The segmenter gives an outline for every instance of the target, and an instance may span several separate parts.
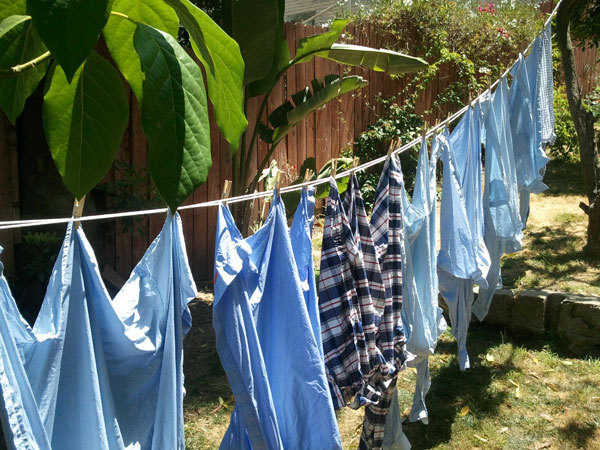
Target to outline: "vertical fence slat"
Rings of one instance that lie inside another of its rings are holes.
[[[316,144],[315,152],[316,154],[316,166],[318,170],[324,163],[330,159],[332,154],[331,143],[331,113],[327,107],[316,110],[315,115],[315,122]],[[329,65],[323,58],[315,58],[315,77],[322,83]]]
[[[126,279],[128,278],[132,267],[132,252],[131,225],[126,226],[123,220],[117,220],[116,225],[116,236],[115,240],[116,250],[116,269],[119,274]],[[123,180],[127,182],[127,174],[123,172],[132,164],[132,156],[131,129],[132,119],[130,118],[119,149],[115,159],[121,163],[120,170],[115,170],[115,181]],[[126,86],[126,93],[128,102],[131,106],[131,90]],[[131,185],[126,190],[131,191]]]
[[[221,136],[216,122],[213,120],[210,127],[211,135],[211,147],[212,165],[207,179],[208,199],[210,200],[219,198],[222,187],[221,172],[220,173],[221,157],[220,152],[229,151],[228,147],[224,148],[221,147]],[[211,274],[214,261],[214,250],[216,230],[217,212],[216,208],[213,207],[209,208],[205,208],[207,215],[207,230],[206,265],[211,268]]]
[[[4,113],[0,111],[0,217],[4,220],[12,220],[14,217],[13,207],[14,203],[14,178],[18,178],[18,172],[13,172],[12,155],[10,140],[10,135],[13,131],[9,122]],[[8,271],[12,271],[14,267],[14,241],[13,230],[2,230],[0,233],[0,242],[4,250],[2,257],[2,261]]]
[[[286,137],[287,149],[287,158],[291,164],[296,166],[299,170],[301,163],[297,147],[298,135],[298,127],[294,127]],[[285,98],[293,104],[293,101],[291,95],[297,92],[296,86],[297,82],[297,74],[299,67],[296,65],[290,68],[286,73]],[[292,23],[286,23],[285,27],[287,44],[291,55],[295,54],[296,44],[296,26]]]
[[[315,124],[316,118],[316,114],[310,114],[304,121],[304,131],[305,153],[306,158],[311,157],[315,158],[315,162],[317,159],[316,127]],[[308,87],[312,89],[310,85],[311,81],[315,78],[315,64],[311,63],[306,63],[299,65],[303,70],[303,87]],[[315,33],[313,27],[302,27],[302,37],[307,37]],[[317,163],[316,169],[317,171],[321,168]]]
[[[132,158],[132,164],[136,172],[136,176],[147,172],[147,143],[141,127],[139,106],[135,97],[132,94],[131,107],[131,136]],[[135,264],[142,258],[149,244],[149,217],[142,217],[140,218],[135,218],[133,234],[132,263]],[[147,185],[143,185],[139,183],[134,186],[135,195],[142,196],[147,201]]]

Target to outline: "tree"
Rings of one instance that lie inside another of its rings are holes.
[[[208,100],[212,102],[216,122],[229,145],[234,172],[234,193],[252,191],[258,182],[258,175],[250,181],[246,163],[254,151],[258,137],[270,143],[269,151],[261,166],[265,167],[274,149],[291,128],[313,111],[339,95],[364,86],[367,82],[359,77],[326,76],[324,80],[312,80],[312,91],[307,87],[269,116],[270,126],[258,123],[247,140],[245,109],[248,98],[265,94],[262,111],[275,84],[288,68],[318,56],[353,65],[396,73],[417,70],[426,66],[424,61],[394,52],[336,44],[346,22],[335,22],[330,31],[304,39],[292,60],[284,36],[284,0],[232,0],[199,2],[218,16],[223,29],[203,11],[188,0],[0,0],[0,106],[13,123],[39,83],[45,78],[45,91],[42,115],[44,130],[53,159],[66,187],[79,200],[100,181],[111,167],[129,117],[127,99],[120,75],[127,81],[140,106],[142,127],[147,138],[149,171],[158,192],[173,212],[205,180],[211,165],[211,149],[208,110]],[[177,41],[179,26],[183,26],[189,35],[192,51],[204,70]],[[97,50],[100,39],[105,41],[114,65]]]
[[[584,210],[588,217],[587,239],[586,250],[598,253],[600,249],[600,134],[595,129],[595,120],[593,114],[584,106],[576,71],[573,44],[571,36],[572,32],[577,38],[580,45],[598,44],[600,37],[600,4],[596,1],[574,0],[563,0],[558,10],[556,21],[556,33],[558,46],[560,50],[570,114],[574,123],[578,138],[580,150],[581,167],[588,203],[580,203],[580,207]]]
[[[78,200],[99,182],[111,167],[129,117],[128,103],[120,74],[124,77],[140,105],[142,126],[148,141],[148,158],[150,174],[158,192],[173,210],[206,179],[211,162],[208,98],[214,107],[216,120],[223,135],[233,145],[238,141],[247,124],[242,108],[244,64],[238,45],[205,13],[187,0],[0,0],[0,106],[12,123],[20,115],[28,98],[45,77],[45,91],[42,116],[46,138],[56,166],[66,186]],[[192,38],[195,55],[204,68],[204,76],[200,67],[176,39],[180,22],[184,23]],[[115,66],[97,50],[103,38]]]

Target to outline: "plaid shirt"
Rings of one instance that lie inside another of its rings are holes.
[[[401,186],[402,174],[396,162],[396,157],[386,160],[378,186],[370,225],[376,253],[382,270],[382,278],[387,292],[383,323],[387,333],[392,335],[385,338],[394,355],[389,354],[389,347],[384,353],[389,362],[393,360],[397,369],[401,370],[404,366],[406,357],[405,352],[405,337],[401,319],[402,297],[402,264],[403,244],[401,204],[402,190]]]
[[[343,209],[335,180],[331,180],[324,228],[319,283],[319,304],[323,345],[326,368],[334,405],[337,410],[354,398],[353,406],[357,407],[377,399],[379,392],[373,392],[367,388],[366,380],[374,367],[386,362],[376,346],[377,329],[375,323],[376,315],[370,295],[367,278],[361,253],[351,230],[350,224]]]
[[[381,271],[386,293],[385,307],[379,330],[381,346],[388,361],[392,361],[398,371],[404,367],[406,358],[405,351],[405,341],[401,318],[402,296],[402,256],[403,251],[401,203],[401,186],[402,174],[398,168],[395,157],[386,160],[377,190],[370,227],[374,249]],[[397,376],[391,380],[377,373],[369,382],[381,393],[378,403],[366,405],[359,449],[382,448],[386,418],[393,399]]]

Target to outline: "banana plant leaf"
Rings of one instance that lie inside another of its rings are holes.
[[[292,129],[295,125],[303,120],[311,113],[326,104],[333,99],[346,93],[366,86],[369,83],[360,76],[350,76],[341,78],[337,75],[329,75],[325,77],[324,82],[318,79],[311,80],[312,92],[309,87],[306,87],[292,96],[294,105],[289,101],[287,101],[271,113],[268,119],[273,128],[269,128],[267,124],[262,124],[259,131],[261,137],[264,141],[273,145],[277,145]]]
[[[392,74],[401,74],[420,70],[424,69],[428,66],[427,62],[420,58],[407,55],[387,49],[378,49],[357,45],[333,43],[330,50],[317,53],[318,56],[344,64],[354,66],[358,66],[376,71],[385,72]]]

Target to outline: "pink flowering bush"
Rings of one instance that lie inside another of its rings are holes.
[[[489,2],[486,1],[482,6],[477,7],[477,10],[481,13],[493,14],[494,15],[496,14],[496,10],[493,3]]]

